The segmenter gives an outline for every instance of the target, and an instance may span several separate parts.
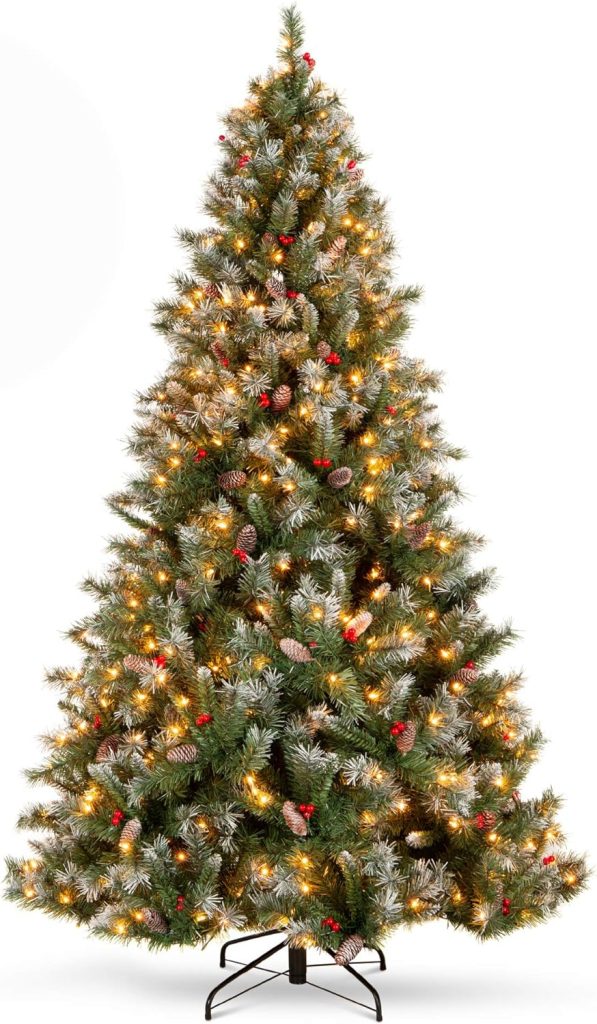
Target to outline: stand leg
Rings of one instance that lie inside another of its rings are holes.
[[[302,948],[296,948],[289,946],[288,952],[289,954],[289,967],[288,976],[290,984],[305,984],[307,980],[307,970],[306,949]]]
[[[380,970],[385,972],[386,968],[386,963],[385,956],[382,950],[376,947],[370,947],[378,954],[380,962]]]
[[[280,933],[284,929],[272,929],[252,934],[241,936],[237,938],[229,940],[222,945],[220,953],[220,967],[225,967],[226,963],[226,949],[231,945],[247,941],[255,938],[259,938],[267,935]]]
[[[376,989],[349,964],[341,966],[346,970],[354,977],[365,987],[366,987],[373,997],[375,1005],[376,1017],[376,1021],[382,1021],[382,1009],[380,997]],[[326,951],[335,960],[335,955],[334,951],[328,948]]]
[[[288,940],[286,939],[281,942],[252,961],[243,966],[214,988],[209,994],[206,1001],[205,1016],[205,1020],[211,1020],[211,1011],[214,997],[220,990],[270,957],[287,945]]]

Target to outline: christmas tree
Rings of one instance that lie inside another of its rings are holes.
[[[96,609],[69,632],[82,652],[80,668],[55,668],[48,680],[62,691],[63,728],[45,737],[47,760],[29,779],[55,788],[55,800],[27,808],[19,824],[40,833],[28,858],[9,860],[8,895],[20,904],[85,923],[94,933],[161,946],[203,944],[231,929],[285,928],[292,945],[333,948],[344,963],[363,945],[380,946],[395,927],[441,917],[486,939],[539,922],[584,887],[587,871],[582,859],[565,851],[554,792],[524,799],[519,788],[543,741],[518,700],[521,674],[496,671],[491,661],[516,638],[510,626],[491,625],[478,602],[495,577],[472,564],[483,538],[456,525],[451,511],[461,495],[450,465],[463,454],[446,440],[432,400],[440,379],[403,348],[418,290],[392,283],[394,247],[384,202],[367,182],[351,119],[338,95],[317,78],[297,10],[285,8],[278,65],[249,83],[249,100],[225,116],[218,167],[207,181],[203,206],[211,226],[180,232],[188,269],[176,276],[174,298],[157,304],[155,325],[173,349],[165,376],[138,397],[138,418],[129,442],[138,472],[109,503],[126,528],[110,542],[111,562],[104,576],[83,581]]]

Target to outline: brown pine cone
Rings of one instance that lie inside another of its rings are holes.
[[[221,474],[218,479],[218,483],[223,490],[233,490],[241,487],[245,485],[247,481],[247,474],[243,471],[237,470],[233,470]]]
[[[275,412],[280,412],[287,408],[292,398],[292,392],[290,387],[286,384],[282,384],[275,388],[272,394],[271,403],[271,409]]]
[[[251,553],[255,549],[257,541],[257,531],[254,525],[250,524],[246,524],[240,529],[236,539],[236,547],[246,552]]]
[[[364,633],[373,620],[373,616],[367,611],[361,611],[349,620],[346,625],[346,630],[353,630],[356,634],[357,637]]]
[[[185,603],[189,600],[191,589],[189,582],[183,579],[178,579],[175,583],[175,589],[179,600]]]
[[[141,823],[138,818],[133,818],[125,824],[120,834],[119,841],[119,845],[123,846],[132,845],[137,840],[141,833],[142,829]]]
[[[431,527],[430,523],[417,523],[419,524],[410,525],[405,528],[405,537],[410,548],[414,550],[420,549],[423,545],[430,531]]]
[[[121,741],[120,737],[116,735],[110,735],[101,742],[97,750],[95,758],[96,762],[105,762],[111,759],[111,755],[115,753],[120,745]]]
[[[408,753],[413,749],[416,738],[416,724],[412,721],[407,721],[403,732],[396,735],[395,739],[396,747],[400,753]]]
[[[307,836],[308,828],[307,821],[292,801],[286,800],[282,807],[282,813],[286,823],[293,833],[300,836]]]
[[[165,918],[157,911],[150,908],[144,908],[140,911],[143,916],[143,922],[149,931],[159,934],[166,934],[168,931],[168,926]]]
[[[343,966],[347,965],[351,961],[359,954],[364,947],[364,942],[361,936],[357,934],[353,934],[343,940],[334,956],[336,964]]]
[[[352,470],[348,467],[339,467],[333,470],[327,477],[327,481],[330,486],[335,489],[339,489],[349,484],[353,475]]]
[[[225,358],[226,352],[224,347],[218,339],[216,339],[211,342],[210,347],[211,350],[218,360]]]
[[[331,354],[332,350],[331,346],[325,340],[320,340],[317,344],[316,348],[316,352],[319,357],[323,359],[327,358]]]
[[[292,638],[282,638],[279,642],[279,646],[283,653],[291,660],[297,663],[306,663],[313,660],[310,651],[304,645]]]
[[[346,247],[347,241],[346,237],[340,234],[329,247],[326,254],[334,262],[342,256]]]
[[[172,748],[167,752],[166,757],[167,761],[172,764],[191,763],[197,759],[198,749],[194,744],[188,743],[182,744]]]
[[[211,298],[219,298],[220,294],[218,287],[214,283],[209,283],[201,287],[204,293]]]
[[[463,666],[455,674],[454,678],[459,681],[468,685],[475,682],[478,678],[478,672],[476,668]]]
[[[174,404],[180,407],[185,407],[191,403],[191,396],[182,385],[175,381],[171,381],[166,386],[166,392],[168,396]]]
[[[124,657],[123,664],[125,668],[139,675],[145,675],[152,671],[152,664],[149,660],[138,655],[131,654]]]
[[[364,172],[362,168],[355,168],[347,170],[347,175],[353,183],[358,183],[363,178]]]
[[[279,271],[274,271],[265,284],[266,289],[271,297],[275,299],[282,299],[286,297],[286,287],[282,276]]]

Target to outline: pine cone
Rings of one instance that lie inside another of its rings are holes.
[[[282,275],[279,271],[274,271],[266,282],[265,286],[270,296],[275,299],[282,299],[286,297],[286,287]]]
[[[181,602],[185,603],[190,599],[191,587],[189,582],[183,579],[178,579],[175,583],[176,594]]]
[[[340,234],[334,241],[328,249],[326,254],[330,260],[335,261],[341,257],[346,247],[347,241],[346,237]]]
[[[246,552],[251,552],[255,549],[257,541],[257,531],[254,525],[250,524],[246,524],[240,529],[236,539],[236,547]]]
[[[297,663],[306,663],[313,660],[310,651],[304,645],[292,638],[282,638],[279,642],[279,646],[283,653],[291,660]]]
[[[143,922],[149,931],[159,934],[166,934],[168,931],[168,926],[165,918],[157,911],[150,908],[144,908],[140,911],[143,916]]]
[[[355,168],[347,170],[347,175],[352,183],[358,183],[364,177],[364,172],[362,168]]]
[[[245,485],[247,481],[247,474],[243,471],[233,470],[221,474],[218,479],[218,483],[223,490],[233,490],[241,487]]]
[[[206,295],[211,298],[219,298],[220,294],[218,286],[211,282],[204,286],[203,285],[203,290]]]
[[[116,735],[111,735],[103,739],[98,748],[96,754],[95,759],[98,763],[110,760],[111,755],[115,753],[120,745],[121,741],[120,737]]]
[[[306,836],[308,831],[307,821],[292,801],[286,800],[282,807],[282,813],[286,823],[293,833],[300,836]]]
[[[361,936],[357,934],[353,934],[342,941],[334,957],[336,964],[343,966],[347,965],[351,961],[359,954],[364,947],[364,942]]]
[[[478,678],[478,673],[476,668],[468,667],[464,666],[455,673],[454,679],[463,683],[468,684],[474,683]]]
[[[320,340],[317,344],[316,348],[316,352],[319,357],[323,359],[327,358],[330,354],[332,350],[331,346],[324,340]]]
[[[431,527],[430,523],[419,523],[414,525],[410,525],[405,528],[405,536],[408,544],[411,549],[416,550],[420,549],[423,545],[430,531]]]
[[[493,811],[485,810],[476,814],[476,823],[478,828],[482,830],[487,830],[491,829],[495,826],[497,819],[496,815]]]
[[[400,753],[407,753],[412,750],[416,739],[416,724],[412,721],[407,721],[403,732],[396,735],[395,739],[396,747]]]
[[[198,749],[194,744],[188,743],[186,744],[181,744],[169,750],[166,755],[167,761],[172,764],[191,763],[197,759]]]
[[[191,400],[191,396],[182,385],[175,381],[171,381],[166,386],[166,392],[168,396],[174,404],[180,407],[184,407],[190,404]]]
[[[273,244],[276,243],[276,237],[271,231],[266,231],[263,236],[263,240],[269,244]]]
[[[334,470],[327,476],[327,481],[330,486],[335,489],[339,489],[350,483],[353,475],[352,470],[348,467],[340,467]]]
[[[226,352],[223,346],[219,340],[216,339],[211,342],[210,347],[211,350],[218,360],[225,358]]]
[[[134,672],[139,675],[145,675],[152,671],[152,664],[149,660],[138,655],[131,654],[124,657],[123,664],[126,669]]]
[[[124,825],[119,838],[119,845],[132,844],[137,840],[141,833],[142,829],[141,823],[138,818],[133,818]]]
[[[373,620],[373,616],[367,611],[362,611],[349,620],[349,621],[346,625],[346,630],[353,630],[356,634],[357,637],[364,633]]]
[[[292,398],[292,392],[290,387],[286,384],[282,384],[275,388],[272,394],[271,403],[271,408],[273,412],[280,412],[287,408]]]

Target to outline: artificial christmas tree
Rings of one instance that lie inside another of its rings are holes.
[[[30,858],[9,861],[8,894],[19,903],[88,924],[96,934],[146,940],[154,947],[202,944],[232,928],[282,930],[293,948],[321,947],[345,964],[364,946],[376,949],[395,927],[441,917],[486,939],[545,918],[584,886],[583,859],[565,852],[553,792],[523,800],[518,789],[543,741],[517,697],[521,676],[491,669],[491,660],[513,640],[511,628],[491,625],[478,605],[493,572],[471,568],[481,538],[456,526],[450,511],[460,492],[448,466],[463,454],[446,441],[431,398],[439,378],[403,349],[416,290],[391,283],[392,242],[382,201],[365,180],[351,119],[336,94],[315,77],[297,11],[285,9],[279,66],[250,83],[250,100],[226,116],[219,167],[208,181],[204,205],[215,226],[179,233],[189,258],[173,299],[158,304],[156,324],[173,348],[167,373],[141,396],[130,448],[140,467],[134,479],[109,501],[129,529],[111,542],[112,563],[104,577],[83,583],[97,598],[96,611],[70,631],[84,655],[79,669],[55,669],[48,678],[63,690],[64,728],[47,738],[48,760],[29,777],[57,789],[56,800],[28,808],[19,824],[41,832]]]

